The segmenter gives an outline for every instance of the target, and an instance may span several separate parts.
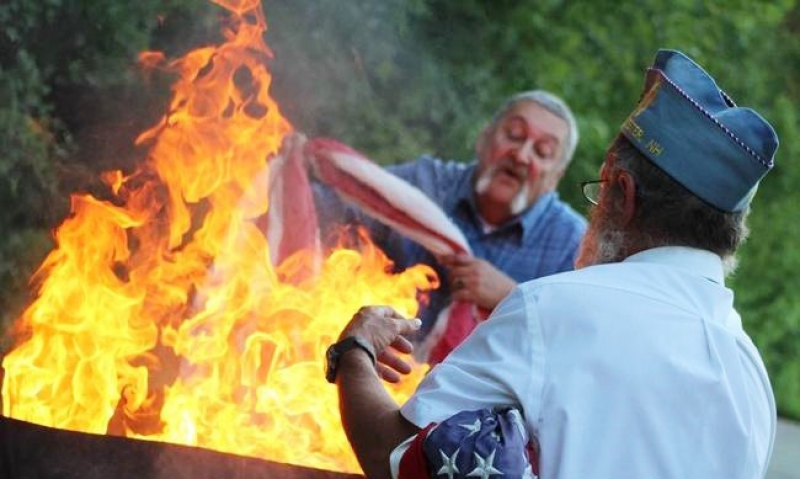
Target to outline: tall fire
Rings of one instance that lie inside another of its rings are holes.
[[[169,111],[160,122],[136,140],[149,147],[147,160],[129,177],[118,171],[104,175],[115,199],[106,202],[88,195],[72,196],[72,214],[56,231],[57,246],[39,268],[37,297],[17,323],[23,339],[4,357],[3,415],[63,429],[177,443],[338,471],[359,471],[339,424],[336,390],[323,379],[323,353],[352,314],[363,304],[389,304],[410,317],[416,313],[416,291],[432,288],[429,269],[417,266],[397,275],[387,273],[387,257],[368,243],[361,249],[337,249],[322,259],[313,250],[301,251],[274,268],[270,260],[270,245],[256,223],[269,209],[269,192],[256,181],[292,128],[268,93],[271,78],[265,64],[272,54],[262,39],[266,26],[259,0],[212,0],[229,12],[225,44],[193,51],[168,65],[179,71]],[[414,388],[423,372],[418,371],[391,393],[400,401]],[[297,268],[318,271],[309,277],[295,274]]]

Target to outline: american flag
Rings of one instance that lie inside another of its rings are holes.
[[[462,411],[438,424],[433,423],[419,432],[411,442],[400,461],[398,479],[410,479],[447,477],[447,479],[468,478],[488,479],[493,477],[533,479],[537,478],[536,456],[528,443],[528,438],[520,412],[515,409],[505,408],[493,410]]]

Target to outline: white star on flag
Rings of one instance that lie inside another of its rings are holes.
[[[470,432],[467,437],[469,437],[474,434],[480,431],[481,426],[481,422],[480,419],[476,419],[473,424],[459,424],[460,427],[464,428]]]
[[[440,448],[439,450],[443,463],[442,467],[437,471],[437,475],[442,475],[446,474],[448,477],[448,479],[453,479],[454,474],[459,473],[456,463],[457,456],[460,451],[460,448],[453,453],[452,457],[448,457]]]
[[[503,475],[503,472],[493,467],[493,463],[495,455],[496,449],[485,459],[478,454],[474,453],[478,466],[472,471],[467,474],[467,477],[479,477],[482,479],[487,479],[492,475]]]

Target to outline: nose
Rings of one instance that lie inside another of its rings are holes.
[[[530,173],[535,173],[536,165],[536,156],[534,146],[534,140],[529,138],[524,141],[518,148],[514,150],[513,158],[516,164],[523,165],[528,169]]]
[[[533,141],[530,139],[526,139],[515,151],[515,161],[522,164],[528,164],[532,161],[533,151]]]

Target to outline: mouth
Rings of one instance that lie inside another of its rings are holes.
[[[497,182],[497,184],[517,189],[523,187],[526,183],[528,178],[527,171],[523,168],[515,168],[512,162],[505,161],[496,163],[489,168],[482,172],[476,183],[475,187],[477,194],[482,194],[489,188],[490,184]]]
[[[505,178],[513,180],[523,185],[527,179],[527,173],[520,168],[515,168],[509,165],[500,167],[496,171],[495,176],[501,179]]]

